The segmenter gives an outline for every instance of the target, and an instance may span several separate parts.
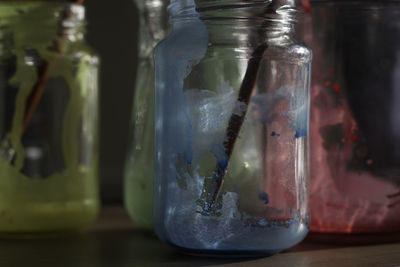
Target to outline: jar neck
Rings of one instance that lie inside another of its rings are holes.
[[[261,43],[281,43],[287,41],[294,33],[294,25],[296,22],[296,17],[295,0],[252,0],[248,1],[240,0],[172,0],[169,10],[171,15],[171,20],[172,24],[184,23],[185,20],[195,19],[199,19],[203,21],[207,27],[210,35],[210,43],[219,44],[225,44],[234,43],[237,45],[257,45]]]
[[[139,56],[144,57],[148,57],[152,58],[153,47],[159,42],[164,38],[168,30],[168,15],[166,11],[167,3],[169,1],[161,0],[135,0],[136,4],[139,10],[139,19],[140,25],[139,32],[140,36],[139,37],[140,41],[139,46]]]
[[[9,43],[11,39],[14,46],[32,46],[32,47],[45,45],[58,40],[63,43],[74,42],[83,40],[85,31],[85,19],[84,7],[79,5],[42,2],[22,2],[12,3],[0,3],[0,42],[5,42]]]

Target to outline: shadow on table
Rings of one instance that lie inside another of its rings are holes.
[[[263,261],[257,265],[258,258],[233,259],[211,258],[190,256],[181,254],[174,248],[158,240],[153,234],[137,230],[121,207],[106,207],[94,225],[85,232],[62,237],[27,239],[0,239],[0,267],[45,267],[49,266],[54,267],[120,267],[143,266],[187,266],[191,267],[217,265],[222,265],[232,263],[236,266],[249,265],[266,266]],[[360,236],[320,235],[310,234],[304,242],[279,255],[273,256],[269,262],[274,266],[284,266],[277,263],[288,262],[288,258],[293,258],[293,262],[308,261],[308,258],[301,257],[301,252],[308,251],[321,251],[327,249],[348,247],[354,245],[372,243],[364,241],[378,241],[384,235],[375,235],[375,238]],[[400,239],[398,235],[396,240]]]
[[[161,242],[152,234],[135,230],[123,229],[125,230],[101,230],[95,231],[63,237],[38,239],[0,240],[0,266],[15,267],[24,267],[49,266],[60,267],[64,266],[85,267],[100,267],[111,266],[115,267],[136,266],[206,266],[218,264],[224,264],[236,262],[248,262],[256,259],[253,258],[245,259],[229,259],[198,257],[180,254],[177,250],[170,246]]]
[[[83,233],[60,237],[36,239],[0,239],[0,266],[9,267],[44,267],[48,266],[55,267],[71,266],[76,267],[110,267],[153,266],[186,266],[195,267],[199,266],[222,265],[232,263],[239,266],[255,263],[259,260],[257,258],[231,259],[198,257],[180,254],[176,249],[158,240],[154,235],[131,228],[115,229],[109,229],[99,228]],[[310,238],[301,244],[283,253],[296,261],[301,260],[300,254],[290,252],[314,251],[335,248],[342,248],[350,246],[350,244],[338,243],[330,244],[325,242],[321,243]],[[271,264],[284,255],[280,255],[271,258]]]

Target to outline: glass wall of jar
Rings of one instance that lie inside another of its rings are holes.
[[[125,165],[124,182],[124,200],[125,206],[131,218],[141,227],[148,230],[152,229],[152,214],[153,192],[154,165],[154,71],[153,50],[157,43],[165,37],[168,28],[167,1],[163,0],[136,0],[137,7],[139,8],[140,23],[139,50],[139,62],[136,77],[136,82],[131,127],[131,136]]]
[[[389,233],[400,232],[400,5],[400,1],[311,1],[311,10],[303,14],[299,28],[305,41],[312,47],[315,56],[313,65],[311,123],[311,181],[310,190],[311,212],[311,231],[323,233]],[[371,236],[365,241],[372,241]]]
[[[99,210],[98,187],[98,151],[97,146],[98,94],[97,81],[98,59],[84,41],[84,7],[79,5],[48,2],[2,1],[0,5],[0,167],[0,233],[7,234],[68,231],[81,228],[93,221]]]
[[[244,1],[231,0],[211,1],[173,0],[168,8],[171,15],[172,31],[155,49],[156,84],[155,145],[155,183],[154,226],[156,232],[161,239],[191,253],[215,253],[239,255],[268,255],[285,249],[301,241],[307,233],[309,220],[307,192],[308,164],[309,87],[311,52],[294,36],[294,2],[286,0],[260,1]]]

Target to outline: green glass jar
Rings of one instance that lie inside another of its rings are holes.
[[[42,1],[20,2],[7,1],[0,3],[0,197],[0,234],[31,234],[53,232],[66,232],[82,228],[94,220],[99,211],[98,178],[98,59],[84,41],[85,20],[83,6]]]
[[[154,177],[154,79],[153,50],[156,44],[164,38],[168,30],[168,16],[166,8],[169,1],[157,0],[136,0],[136,4],[139,10],[140,14],[139,61],[136,80],[134,100],[132,116],[130,144],[128,150],[125,167],[124,182],[124,198],[125,206],[132,220],[144,229],[151,230],[152,226],[153,181]]]

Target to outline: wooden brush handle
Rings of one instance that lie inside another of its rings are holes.
[[[33,114],[37,108],[38,104],[39,104],[49,79],[49,66],[48,62],[44,61],[37,67],[38,79],[34,86],[34,87],[27,101],[26,106],[22,130],[22,134],[24,133],[31,119]],[[70,0],[69,2],[81,5],[85,0]],[[62,52],[62,48],[60,43],[56,40],[56,49],[60,52]],[[62,16],[62,20],[66,19],[66,17]]]
[[[233,113],[230,118],[223,143],[224,151],[227,158],[227,163],[222,165],[217,164],[216,169],[214,171],[210,189],[207,195],[203,210],[207,214],[213,213],[214,205],[217,200],[223,185],[224,179],[235,144],[238,137],[245,118],[250,100],[255,87],[263,56],[264,53],[267,48],[267,44],[262,44],[255,49],[248,63],[247,69],[238,94],[237,104],[243,105],[242,113],[237,114]]]

